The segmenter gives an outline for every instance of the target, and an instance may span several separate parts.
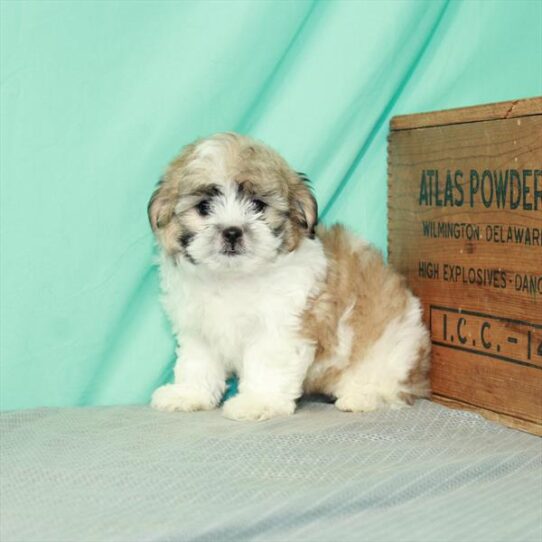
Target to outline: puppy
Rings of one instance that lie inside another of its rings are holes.
[[[167,411],[191,411],[213,409],[221,403],[227,377],[234,372],[239,378],[239,393],[223,404],[223,415],[234,420],[261,420],[293,413],[301,393],[321,393],[335,398],[337,409],[356,412],[369,411],[385,406],[398,407],[430,394],[428,376],[430,344],[428,333],[422,323],[420,303],[406,287],[403,278],[386,265],[378,251],[337,224],[328,229],[317,226],[317,204],[304,175],[295,172],[275,151],[255,140],[232,133],[223,133],[189,144],[170,165],[147,206],[150,223],[160,248],[160,268],[163,301],[179,343],[174,383],[159,387],[152,396],[152,407]]]

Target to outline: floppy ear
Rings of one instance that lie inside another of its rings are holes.
[[[158,229],[162,228],[168,224],[172,217],[173,211],[172,196],[166,188],[164,184],[164,180],[161,178],[149,201],[147,208],[148,216],[151,227],[154,232]]]
[[[318,222],[318,209],[317,202],[311,190],[310,181],[304,173],[297,173],[297,181],[294,185],[292,191],[291,211],[293,220],[304,230],[308,236],[312,238],[315,232],[315,228]]]

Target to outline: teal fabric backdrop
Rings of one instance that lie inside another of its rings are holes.
[[[268,142],[313,179],[324,221],[341,220],[384,249],[386,236],[386,137],[390,115],[532,96],[542,93],[542,3],[538,1],[269,1],[165,2],[126,1],[1,1],[1,407],[5,409],[51,405],[146,403],[153,388],[169,377],[174,359],[174,342],[158,301],[157,275],[153,263],[153,242],[146,218],[146,203],[163,168],[184,144],[200,136],[227,129],[251,134]]]

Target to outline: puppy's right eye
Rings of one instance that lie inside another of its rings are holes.
[[[205,216],[209,215],[210,211],[210,201],[208,200],[202,200],[196,205],[196,209],[200,216]]]
[[[259,199],[255,198],[252,199],[252,204],[255,210],[259,213],[263,212],[267,205],[265,202]]]

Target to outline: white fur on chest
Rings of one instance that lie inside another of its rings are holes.
[[[264,335],[270,339],[295,341],[298,336],[300,316],[307,303],[308,296],[315,293],[315,289],[326,273],[326,261],[320,241],[306,239],[295,252],[281,256],[264,271],[246,276],[224,275],[199,272],[197,266],[189,267],[176,265],[166,257],[161,260],[161,274],[164,305],[181,344],[185,335],[197,335],[211,347],[230,370],[238,370],[246,347]]]

